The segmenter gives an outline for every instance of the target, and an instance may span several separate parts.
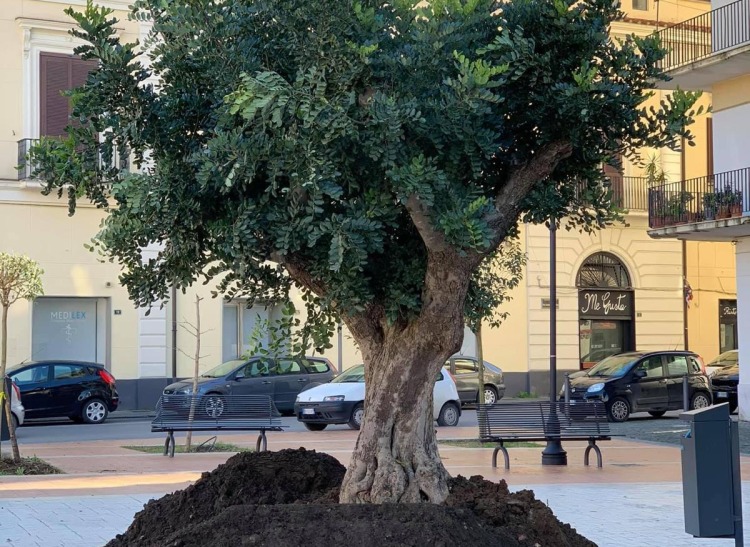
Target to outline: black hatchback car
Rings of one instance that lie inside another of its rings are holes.
[[[734,412],[738,406],[739,363],[737,350],[733,350],[722,354],[710,364],[718,368],[710,377],[711,384],[715,402],[717,403],[727,402],[729,405],[730,412]]]
[[[115,383],[115,379],[101,364],[73,361],[40,361],[15,366],[8,369],[7,374],[19,388],[27,419],[57,417],[68,417],[74,421],[95,424],[104,422],[110,412],[115,411],[119,404],[119,397]]]
[[[571,401],[597,399],[605,402],[610,421],[623,422],[634,412],[647,412],[658,418],[669,410],[683,409],[683,377],[688,376],[690,409],[703,408],[712,404],[712,396],[708,378],[703,371],[702,361],[697,354],[687,351],[659,351],[653,352],[629,352],[608,357],[590,369],[570,375]]]
[[[278,410],[283,413],[293,414],[296,396],[303,390],[316,385],[329,382],[334,376],[333,368],[329,360],[323,357],[287,358],[270,358],[257,356],[246,359],[240,359],[228,361],[204,373],[199,377],[197,395],[203,398],[203,406],[210,409],[223,408],[222,395],[266,395],[272,398]],[[193,383],[191,379],[186,379],[167,386],[163,391],[163,395],[191,395]]]

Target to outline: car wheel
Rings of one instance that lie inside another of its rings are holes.
[[[630,408],[627,400],[621,397],[617,397],[611,400],[607,406],[608,417],[611,422],[624,422],[628,419],[630,412]]]
[[[710,396],[703,392],[699,392],[694,394],[691,400],[691,404],[690,409],[692,410],[705,408],[711,406],[712,402]]]
[[[663,416],[664,415],[666,411],[650,411],[648,412],[652,417],[657,418],[659,418]]]
[[[305,427],[310,431],[320,431],[324,430],[327,426],[327,424],[311,423],[304,423]]]
[[[458,425],[460,415],[460,411],[458,407],[455,403],[449,402],[444,404],[442,408],[438,417],[437,423],[441,426],[454,426]]]
[[[359,403],[353,408],[352,414],[348,423],[349,427],[356,430],[359,430],[361,426],[364,413],[364,408],[363,403]]]
[[[213,419],[218,418],[224,413],[225,407],[225,402],[224,397],[216,393],[209,393],[204,398],[202,405],[203,414],[208,417]]]
[[[99,399],[89,399],[84,405],[81,412],[81,417],[84,422],[90,424],[96,424],[103,423],[106,419],[108,414],[108,410],[104,402]]]
[[[489,385],[484,385],[484,394],[485,404],[494,405],[498,400],[498,396],[497,391],[494,387]]]

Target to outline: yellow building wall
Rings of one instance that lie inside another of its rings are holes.
[[[681,244],[675,241],[650,239],[646,232],[647,217],[643,214],[628,216],[629,227],[621,225],[588,234],[559,230],[557,236],[557,291],[559,302],[557,332],[557,365],[559,370],[578,370],[580,366],[578,296],[576,278],[581,265],[588,256],[601,251],[612,253],[620,259],[628,270],[635,292],[635,324],[636,350],[662,349],[666,347],[683,348],[681,271],[682,263]],[[529,325],[529,371],[549,370],[549,310],[541,307],[542,299],[549,298],[549,232],[544,226],[529,226],[527,245],[529,260],[527,280]]]
[[[86,250],[83,245],[96,234],[101,218],[101,212],[91,207],[79,207],[74,219],[68,218],[67,209],[62,203],[42,203],[34,203],[11,201],[0,201],[0,247],[3,251],[27,255],[38,262],[44,271],[43,284],[45,296],[94,297],[108,299],[111,310],[120,310],[121,314],[109,316],[111,338],[110,355],[112,368],[119,376],[127,378],[138,377],[137,323],[139,314],[129,299],[126,290],[118,284],[119,268],[114,264],[98,262],[96,255]],[[12,364],[33,359],[31,341],[31,305],[25,301],[19,301],[9,309],[8,362]],[[57,202],[56,198],[49,197],[46,201]]]
[[[689,348],[703,357],[707,363],[719,354],[719,300],[723,299],[736,300],[735,255],[733,243],[702,242],[688,241],[687,246],[688,281],[693,291],[693,298],[688,311]]]

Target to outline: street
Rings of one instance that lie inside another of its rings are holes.
[[[149,423],[151,418],[149,412],[130,412],[112,413],[106,422],[100,425],[76,424],[66,419],[28,421],[18,432],[19,441],[23,444],[47,443],[79,441],[141,439],[152,438],[159,441],[163,439],[163,433],[151,433]],[[678,418],[681,411],[673,411],[660,418],[653,418],[645,413],[635,413],[626,423],[611,423],[610,427],[613,435],[644,441],[665,443],[679,445],[681,439],[687,431],[687,424]],[[740,451],[745,454],[750,454],[750,424],[740,421]],[[458,425],[465,427],[477,427],[476,410],[464,409]],[[288,432],[305,432],[307,428],[293,417],[282,417],[282,422]],[[348,425],[329,425],[326,431],[349,431]],[[244,432],[222,432],[221,437],[228,436]],[[451,428],[440,428],[443,433]]]

